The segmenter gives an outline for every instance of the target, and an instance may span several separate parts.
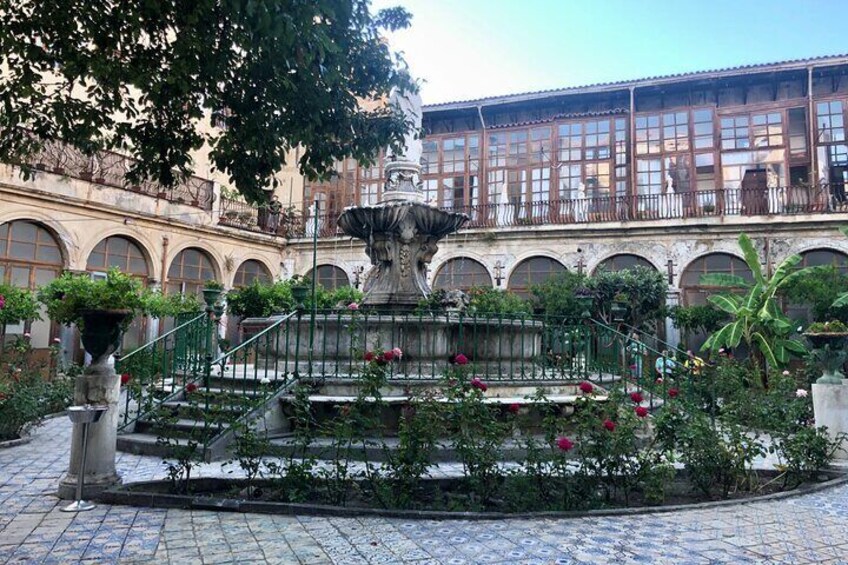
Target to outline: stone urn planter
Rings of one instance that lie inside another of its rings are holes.
[[[842,371],[842,367],[848,358],[848,329],[840,321],[812,324],[804,335],[809,340],[813,347],[811,355],[812,359],[822,369],[822,375],[816,382],[820,384],[843,384],[844,375]]]
[[[91,366],[105,363],[108,359],[120,346],[124,323],[131,314],[129,310],[87,310],[81,312],[83,323],[81,338],[85,350],[92,358]]]
[[[844,364],[848,356],[848,328],[840,321],[812,324],[804,334],[813,346],[811,358],[822,371],[822,375],[812,386],[813,406],[816,425],[827,427],[827,434],[834,440],[842,439],[842,433],[848,433],[848,383],[842,370]],[[840,440],[840,446],[835,453],[835,458],[838,463],[844,464],[848,463],[848,449],[844,440]]]
[[[218,301],[224,289],[222,287],[212,286],[207,286],[206,288],[202,289],[202,291],[205,303],[209,306],[214,306]]]

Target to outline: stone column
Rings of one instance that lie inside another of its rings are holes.
[[[74,405],[107,405],[108,409],[98,422],[89,425],[89,430],[83,498],[89,498],[107,488],[121,482],[115,466],[117,428],[119,420],[119,411],[120,381],[112,366],[106,363],[86,366],[84,373],[78,377],[75,384]],[[72,436],[69,470],[60,482],[58,492],[60,498],[71,499],[75,497],[77,481],[80,469],[82,440],[82,424],[75,424]]]
[[[672,346],[676,346],[680,343],[681,337],[679,329],[674,326],[671,319],[667,317],[665,320],[666,342]],[[680,294],[679,291],[673,290],[669,290],[667,293],[666,304],[668,308],[671,308],[679,305]],[[688,348],[688,343],[684,345]]]
[[[848,379],[843,379],[841,384],[823,384],[813,383],[812,390],[815,423],[816,427],[824,426],[828,427],[828,435],[833,439],[841,433],[848,433]],[[844,439],[840,448],[835,454],[835,464],[848,466],[848,443]]]

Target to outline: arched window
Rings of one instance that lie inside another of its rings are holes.
[[[440,267],[434,280],[434,289],[452,290],[457,289],[466,291],[473,287],[492,287],[492,280],[485,266],[476,260],[463,257],[448,260]]]
[[[632,254],[618,254],[610,257],[601,262],[596,269],[595,272],[605,271],[610,272],[616,272],[639,266],[656,270],[654,266],[647,260],[640,256]]]
[[[546,257],[531,257],[523,261],[516,266],[509,277],[508,285],[508,289],[517,294],[524,296],[529,296],[530,287],[536,285],[541,284],[550,278],[559,274],[566,272],[567,269],[557,260]]]
[[[694,260],[685,268],[681,275],[680,282],[684,305],[702,305],[707,303],[707,296],[723,291],[733,290],[726,287],[717,287],[702,284],[701,276],[707,274],[723,273],[738,276],[749,282],[753,282],[753,275],[745,262],[740,258],[724,253],[712,253]]]
[[[130,239],[120,236],[112,236],[103,240],[96,246],[88,257],[87,270],[91,272],[105,272],[114,267],[126,273],[145,278],[149,277],[149,270],[148,263],[140,246]]]
[[[266,284],[272,282],[272,277],[270,272],[261,262],[254,260],[247,260],[242,263],[236,272],[233,284],[233,288],[240,288],[248,286],[256,281]]]
[[[174,258],[168,271],[168,278],[167,287],[168,293],[199,294],[207,281],[215,280],[215,271],[212,261],[206,252],[196,248],[189,248],[182,251]]]
[[[848,255],[836,250],[823,248],[806,251],[801,253],[802,260],[798,267],[835,266],[842,274],[848,274]]]
[[[343,287],[350,286],[350,281],[345,271],[337,266],[331,265],[319,265],[317,268],[317,274],[316,283],[329,290],[334,290]],[[310,270],[304,277],[308,279],[312,279],[313,274]]]
[[[0,282],[24,288],[33,289],[47,284],[60,274],[64,266],[61,250],[58,242],[52,234],[42,226],[33,222],[24,220],[17,220],[0,225]],[[6,334],[21,334],[27,331],[31,333],[31,345],[36,348],[44,348],[49,346],[51,338],[58,334],[58,327],[52,327],[46,316],[42,315],[43,320],[6,326]]]

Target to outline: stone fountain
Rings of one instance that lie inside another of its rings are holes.
[[[427,267],[438,250],[438,242],[444,237],[459,230],[469,219],[466,214],[448,212],[424,203],[420,179],[422,144],[419,135],[421,128],[421,99],[417,93],[402,92],[395,89],[390,96],[390,103],[401,110],[414,130],[406,135],[403,153],[388,152],[385,173],[387,179],[381,202],[373,206],[348,207],[340,216],[338,224],[345,233],[364,241],[372,266],[365,280],[363,305],[384,311],[412,311],[430,292],[427,277]]]
[[[365,242],[365,250],[372,264],[364,286],[363,312],[340,312],[318,315],[313,322],[308,315],[297,319],[297,334],[310,337],[314,347],[309,355],[306,339],[291,339],[289,331],[281,332],[274,355],[279,370],[306,375],[345,375],[361,364],[363,351],[399,347],[404,351],[403,361],[395,365],[397,372],[420,380],[425,369],[432,375],[444,370],[452,354],[461,352],[480,366],[511,372],[523,366],[522,373],[541,353],[542,323],[526,320],[511,320],[468,317],[458,312],[418,314],[412,311],[431,293],[427,278],[427,267],[438,250],[438,241],[459,229],[470,219],[465,214],[448,212],[425,203],[420,180],[422,144],[418,136],[421,128],[421,100],[417,94],[394,90],[389,102],[401,111],[413,128],[404,141],[404,148],[399,152],[389,151],[385,168],[387,180],[381,201],[377,205],[349,207],[339,217],[338,224],[345,233]],[[266,327],[276,318],[243,320],[242,325],[247,336]]]

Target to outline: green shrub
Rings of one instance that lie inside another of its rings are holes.
[[[38,304],[33,293],[29,290],[5,284],[0,284],[0,326],[17,323],[21,321],[37,320],[41,319],[38,310]]]
[[[51,320],[61,324],[82,326],[82,313],[87,310],[126,310],[130,312],[123,326],[128,327],[134,317],[145,312],[146,305],[142,285],[138,279],[113,268],[109,270],[105,279],[93,279],[87,274],[66,273],[38,290],[38,298],[47,308],[47,313]]]

